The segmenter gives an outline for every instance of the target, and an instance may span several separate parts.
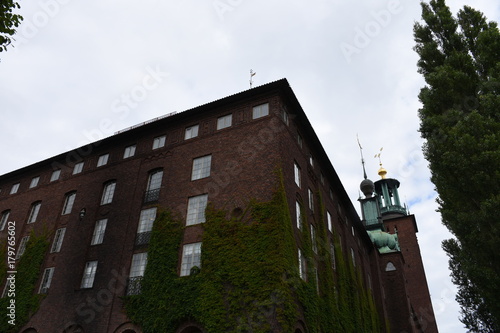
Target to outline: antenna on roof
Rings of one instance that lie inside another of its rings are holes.
[[[359,136],[357,134],[357,140],[360,150],[361,158],[361,162],[363,167],[364,179],[367,179],[366,171],[365,170],[365,163],[362,151],[362,147],[359,140]]]
[[[256,74],[256,72],[254,72],[251,68],[250,73],[250,78],[249,82],[250,84],[250,88],[252,88],[253,80],[253,76],[257,75]]]

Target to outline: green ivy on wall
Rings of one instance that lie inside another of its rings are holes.
[[[48,237],[46,233],[38,234],[31,232],[30,237],[23,254],[16,265],[15,284],[15,295],[6,295],[7,297],[0,299],[0,306],[3,319],[0,322],[0,332],[11,333],[17,332],[27,323],[29,319],[38,309],[43,295],[35,293],[35,287],[39,278],[43,262],[49,243]],[[11,317],[8,316],[10,309],[7,309],[12,299],[15,299],[15,314],[14,325],[10,324]],[[2,272],[7,272],[5,263],[6,258],[5,250],[1,261],[3,262]],[[0,245],[2,249],[7,247],[4,245]],[[3,279],[7,278],[7,274],[5,274]]]
[[[303,253],[307,259],[307,276],[305,280],[299,277],[299,265],[292,221],[281,176],[279,186],[270,202],[251,201],[245,211],[236,217],[223,210],[219,210],[209,205],[206,211],[202,244],[201,269],[186,277],[180,277],[178,273],[180,247],[184,230],[183,221],[168,211],[160,212],[154,224],[148,252],[148,261],[142,284],[142,294],[126,297],[125,307],[128,317],[143,328],[145,333],[168,332],[174,333],[181,324],[190,321],[198,323],[209,333],[234,332],[268,333],[273,332],[293,332],[298,321],[303,320],[309,332],[379,332],[378,315],[371,295],[364,286],[361,276],[353,267],[346,263],[336,241],[336,275],[334,271],[325,222],[320,219],[317,234],[317,254],[314,253],[308,224],[305,220],[300,235]],[[321,217],[325,212],[322,206]]]

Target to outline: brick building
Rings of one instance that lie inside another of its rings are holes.
[[[124,296],[141,294],[141,283],[148,260],[148,247],[158,209],[167,208],[180,214],[185,225],[179,246],[177,275],[187,278],[197,266],[203,271],[202,254],[206,207],[209,202],[215,207],[228,209],[236,214],[245,210],[251,200],[271,201],[277,185],[276,169],[280,170],[297,253],[297,271],[304,284],[315,283],[321,298],[321,277],[331,268],[336,282],[338,273],[335,268],[323,267],[316,248],[316,234],[324,230],[334,263],[334,245],[339,248],[346,261],[360,273],[362,287],[370,291],[380,323],[379,330],[389,329],[393,332],[438,332],[435,321],[416,235],[417,230],[415,218],[407,213],[397,197],[398,180],[384,178],[374,183],[365,178],[365,198],[361,199],[363,218],[358,216],[320,142],[287,81],[283,79],[182,112],[161,117],[119,132],[110,137],[0,176],[0,242],[7,243],[9,222],[15,221],[16,252],[17,260],[21,259],[31,234],[48,234],[50,243],[43,259],[33,293],[42,295],[38,308],[18,332],[142,332],[140,325],[131,321],[124,310]],[[317,332],[307,314],[307,307],[297,298],[297,315],[290,327],[297,333]],[[210,331],[196,318],[186,318],[171,331],[182,333]],[[305,258],[301,250],[305,245],[300,228],[306,229],[313,244],[312,258]],[[316,266],[316,282],[307,280],[302,272],[303,260]],[[8,299],[7,282],[2,297]]]

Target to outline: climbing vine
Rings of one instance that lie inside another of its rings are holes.
[[[46,232],[39,234],[31,232],[30,237],[23,254],[16,266],[15,283],[13,284],[15,287],[11,295],[0,299],[0,306],[3,320],[0,321],[0,332],[10,333],[18,332],[20,328],[26,324],[31,316],[39,309],[40,302],[43,297],[42,295],[35,293],[35,287],[40,276],[41,267],[49,244],[49,239]],[[15,315],[14,317],[8,307],[13,299],[15,300]],[[1,271],[6,273],[4,261],[7,257],[3,256],[1,260],[4,266]],[[5,245],[0,245],[2,249],[5,249]],[[3,278],[8,278],[7,273]]]
[[[301,251],[307,259],[307,272],[305,280],[299,276],[299,260],[297,254],[297,247],[282,177],[272,199],[267,202],[250,201],[247,208],[236,217],[209,204],[206,210],[202,244],[201,269],[195,269],[190,276],[180,277],[178,273],[180,247],[184,230],[183,221],[171,212],[166,211],[160,212],[154,224],[148,252],[148,262],[142,283],[142,294],[125,297],[126,314],[147,333],[160,332],[174,333],[182,323],[189,321],[199,323],[208,333],[235,332],[267,333],[272,332],[293,332],[298,320],[304,320],[309,332],[379,332],[378,316],[370,293],[365,288],[360,274],[350,265],[345,263],[338,241],[334,242],[335,249],[336,273],[334,272],[330,245],[324,220],[319,220],[316,243],[313,247],[308,221],[303,221],[303,226],[299,236],[301,240]],[[324,207],[319,214],[324,215]]]

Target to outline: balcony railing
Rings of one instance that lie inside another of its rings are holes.
[[[128,296],[133,295],[137,295],[141,294],[141,288],[143,276],[139,276],[137,277],[130,277],[128,280],[127,289],[127,293],[126,293]]]
[[[142,202],[146,203],[158,201],[160,192],[160,188],[157,189],[149,190],[145,192],[144,197],[144,201]]]
[[[146,232],[138,233],[136,236],[136,240],[135,245],[138,246],[145,245],[149,244],[151,236],[151,232],[149,231],[150,232]]]

